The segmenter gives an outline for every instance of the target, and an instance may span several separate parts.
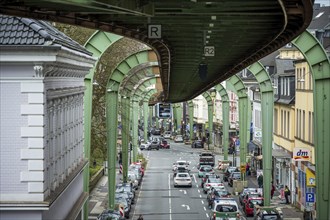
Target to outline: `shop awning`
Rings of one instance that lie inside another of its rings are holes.
[[[287,151],[277,149],[273,149],[272,152],[272,156],[276,158],[292,158],[291,154],[286,152]]]

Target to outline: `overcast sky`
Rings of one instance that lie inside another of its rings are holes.
[[[315,3],[320,3],[321,5],[322,7],[322,5],[329,6],[330,4],[330,0],[315,0]]]

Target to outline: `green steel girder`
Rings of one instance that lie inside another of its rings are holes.
[[[190,101],[187,101],[188,107],[189,121],[190,125],[189,129],[190,127],[190,140],[193,141],[193,134],[194,130],[193,132],[194,118],[194,105],[192,100],[188,100]]]
[[[224,160],[228,160],[228,155],[229,137],[229,99],[228,94],[226,90],[222,85],[223,84],[219,84],[215,86],[216,91],[220,94],[222,103],[223,117],[223,142],[224,156]]]
[[[174,118],[175,131],[177,131],[180,127],[181,129],[181,123],[183,114],[183,110],[182,103],[176,103],[172,105]]]
[[[274,97],[272,84],[271,79],[268,73],[264,67],[260,62],[257,62],[248,67],[248,68],[258,81],[261,93],[261,107],[262,119],[261,117],[262,123],[262,146],[263,152],[262,150],[263,158],[263,177],[264,175],[263,187],[264,203],[266,206],[270,205],[271,186],[272,168],[272,151],[273,129],[273,120]]]
[[[86,75],[84,80],[85,84],[84,107],[84,147],[85,157],[89,160],[90,156],[91,142],[91,129],[92,107],[93,83],[94,75],[96,64],[90,71],[88,75]],[[94,58],[95,57],[100,58],[106,50],[122,37],[118,35],[101,31],[96,31],[87,41],[84,46],[88,51],[92,52]],[[110,168],[110,160],[109,154],[110,150],[110,146],[114,149],[114,154],[116,155],[116,142],[114,145],[109,145],[111,143],[108,143],[108,177],[112,175],[111,182],[109,178],[109,184],[115,185],[115,176],[116,174],[114,168],[116,161],[116,156],[114,159],[111,163],[114,163]],[[84,170],[84,191],[89,193],[89,167]],[[113,193],[109,194],[109,208],[112,209],[114,208],[114,195]],[[88,203],[86,201],[84,211],[84,219],[87,219],[88,213]],[[116,134],[114,138],[117,138]]]
[[[239,103],[239,127],[240,131],[239,133],[240,145],[240,164],[241,166],[246,165],[247,146],[247,142],[248,122],[248,103],[249,105],[247,91],[243,82],[237,75],[235,75],[233,76],[227,80],[227,84],[231,84],[235,91],[234,91],[237,95],[239,98],[238,105]],[[245,173],[242,173],[242,179],[244,182],[245,178]]]
[[[156,76],[152,77],[150,77],[143,80],[139,82],[139,83],[132,92],[130,97],[132,97],[132,119],[133,143],[133,161],[137,162],[137,156],[138,138],[138,118],[139,106],[138,104],[140,99],[142,99],[142,95],[146,90],[147,87],[153,84],[156,84]]]
[[[214,109],[213,100],[209,92],[207,91],[203,93],[202,94],[203,98],[204,97],[208,104],[208,131],[209,133],[208,144],[212,144],[212,138],[211,138],[213,131],[213,111]]]
[[[121,95],[130,96],[130,94],[134,89],[134,88],[138,83],[140,81],[144,79],[144,78],[151,77],[155,76],[155,75],[152,71],[153,67],[154,67],[158,66],[158,62],[149,62],[138,65],[130,70],[130,71],[121,83],[120,86],[120,92],[119,92]]]
[[[190,100],[265,56],[285,45],[305,30],[311,21],[313,13],[313,1],[308,0],[280,1],[241,0],[235,1],[163,1],[159,0],[143,1],[125,0],[121,1],[87,0],[44,0],[40,1],[22,0],[18,1],[8,0],[1,0],[0,5],[0,14],[6,14],[52,21],[102,30],[122,35],[145,43],[155,49],[161,63],[161,75],[164,92],[165,101],[175,103]],[[148,38],[148,28],[151,23],[161,25],[161,38]],[[197,71],[201,61],[206,61],[208,68],[206,80],[201,80]],[[205,45],[216,47],[216,52],[213,57],[203,57]]]
[[[120,85],[124,79],[130,72],[132,70],[140,65],[150,62],[149,59],[148,55],[151,50],[144,50],[133,54],[124,59],[120,64],[118,64],[111,74],[109,79],[110,89],[113,91],[118,91],[120,86]]]
[[[330,127],[330,61],[323,47],[313,35],[307,31],[305,32],[291,42],[301,51],[310,67],[312,73],[314,84],[313,96],[314,102],[314,130],[315,144],[314,142],[315,150],[316,174],[316,201],[317,219],[330,219],[330,200],[329,202],[330,194],[330,184],[329,180],[330,176],[330,134],[329,136]]]
[[[142,97],[143,105],[144,127],[144,139],[147,140],[148,121],[149,111],[149,107],[148,109],[149,104],[149,100],[152,95],[158,92],[157,91],[156,89],[152,89],[150,90],[145,92],[143,96]]]

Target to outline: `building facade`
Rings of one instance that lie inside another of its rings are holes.
[[[0,94],[1,99],[0,112],[1,129],[0,136],[0,169],[1,219],[83,219],[83,206],[88,198],[88,193],[84,191],[83,171],[88,164],[84,154],[84,78],[95,62],[90,53],[78,44],[58,31],[46,22],[23,18],[0,15],[0,24],[5,34],[0,37],[0,45],[1,49]]]

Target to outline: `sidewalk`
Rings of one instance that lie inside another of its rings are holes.
[[[279,197],[280,193],[277,191],[275,191],[273,198],[271,201],[271,205],[281,208],[285,220],[298,220],[303,219],[303,212],[294,207],[293,205],[284,203],[285,201],[280,199]],[[249,187],[254,188],[258,188],[257,180],[256,177],[252,176],[247,176],[248,186]]]

